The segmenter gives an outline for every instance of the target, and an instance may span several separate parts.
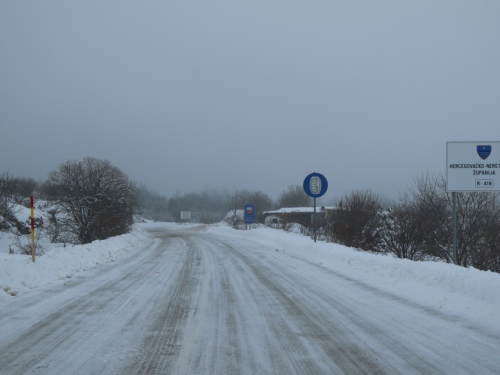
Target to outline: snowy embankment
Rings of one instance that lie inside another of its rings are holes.
[[[292,256],[328,269],[340,276],[347,282],[362,284],[372,289],[374,293],[387,293],[397,298],[402,298],[435,312],[443,311],[448,315],[455,315],[471,318],[475,321],[496,324],[500,318],[500,274],[455,266],[451,264],[431,262],[416,262],[398,259],[388,256],[372,254],[332,243],[314,242],[309,238],[301,235],[268,228],[260,228],[247,231],[235,230],[224,225],[206,226],[177,225],[170,223],[150,223],[146,224],[136,224],[134,230],[128,234],[85,245],[69,245],[65,248],[55,245],[33,263],[30,256],[8,254],[0,251],[0,303],[21,294],[59,282],[87,269],[94,268],[141,249],[152,237],[146,233],[146,229],[165,228],[174,231],[184,230],[203,231],[208,234],[227,239],[237,244],[246,240],[262,245],[262,249],[269,249],[269,257]]]
[[[34,289],[41,288],[71,277],[75,274],[113,261],[143,247],[151,238],[146,232],[136,226],[132,232],[127,234],[100,241],[95,241],[89,244],[81,245],[68,245],[64,248],[62,244],[44,245],[46,253],[42,256],[37,257],[34,264],[30,256],[0,252],[0,304],[13,296],[26,293]],[[8,243],[7,239],[13,240],[14,235],[3,233],[3,239],[0,243],[4,246]]]
[[[344,277],[348,281],[360,283],[372,288],[374,293],[388,293],[396,297],[412,301],[421,306],[430,308],[434,311],[443,311],[450,315],[457,315],[487,324],[498,324],[500,317],[500,274],[455,266],[451,264],[434,262],[417,262],[364,252],[336,244],[319,242],[315,243],[309,238],[301,235],[268,228],[262,228],[246,231],[235,231],[222,225],[209,228],[210,233],[231,237],[238,241],[244,238],[272,248],[271,252],[278,256],[286,255],[303,259],[308,262],[316,264]]]

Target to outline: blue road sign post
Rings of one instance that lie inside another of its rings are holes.
[[[255,222],[255,205],[245,205],[244,208],[244,217],[245,225],[254,224]]]
[[[314,242],[316,242],[317,235],[316,224],[316,198],[323,196],[326,192],[328,188],[328,183],[326,179],[322,174],[314,172],[310,174],[304,179],[303,186],[304,190],[306,194],[314,199],[314,204],[313,227],[313,232]]]

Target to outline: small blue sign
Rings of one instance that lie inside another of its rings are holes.
[[[328,183],[326,179],[322,174],[318,173],[310,173],[305,179],[303,185],[304,190],[307,195],[311,197],[316,198],[323,196],[326,192],[328,188]]]
[[[254,224],[255,222],[255,205],[245,205],[244,212],[244,218],[245,224]]]
[[[481,159],[485,160],[490,155],[491,151],[491,145],[477,145],[477,152]]]

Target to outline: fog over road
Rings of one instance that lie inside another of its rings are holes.
[[[0,374],[314,374],[500,374],[500,337],[497,330],[491,331],[462,317],[450,315],[401,298],[286,253],[286,249],[278,249],[241,238],[206,232],[203,227],[193,228],[166,229],[159,226],[151,231],[155,237],[145,248],[112,264],[86,272],[68,280],[64,288],[57,286],[27,294],[0,308]]]

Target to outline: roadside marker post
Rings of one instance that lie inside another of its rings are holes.
[[[35,228],[34,209],[34,201],[33,196],[30,197],[31,211],[31,237],[32,245],[31,243],[32,253],[32,262],[35,262],[35,233],[34,235]]]

